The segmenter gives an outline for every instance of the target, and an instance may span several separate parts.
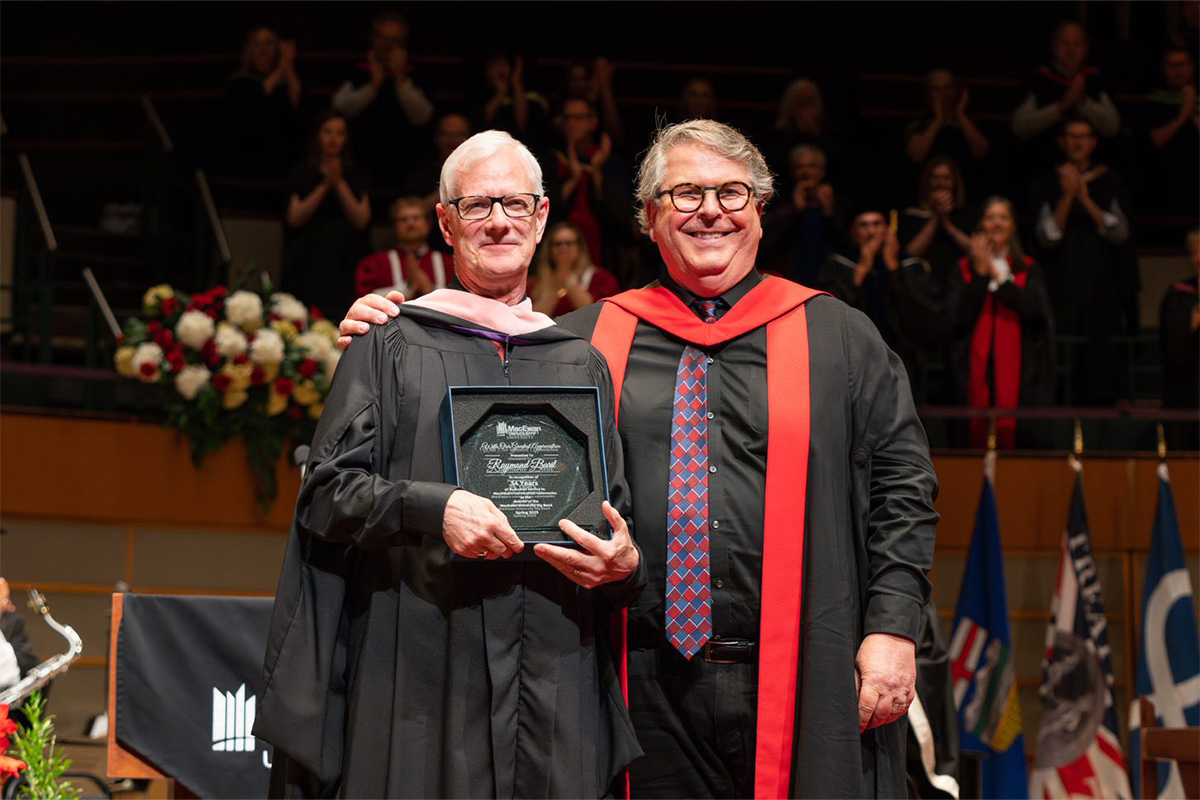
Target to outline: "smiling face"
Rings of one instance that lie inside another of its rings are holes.
[[[437,210],[439,225],[445,239],[454,249],[457,276],[468,290],[480,295],[500,299],[515,294],[514,303],[523,296],[526,277],[535,250],[545,230],[549,207],[548,200],[542,196],[532,217],[514,219],[508,216],[498,203],[492,205],[489,215],[481,220],[463,220],[456,208],[438,203]],[[458,173],[451,187],[454,197],[475,196],[501,196],[517,193],[542,194],[526,166],[513,149],[507,148]]]
[[[657,243],[668,270],[673,279],[693,293],[705,297],[717,296],[735,284],[753,269],[762,232],[761,221],[762,205],[754,195],[741,211],[727,212],[719,204],[715,192],[706,191],[700,209],[689,213],[678,211],[666,194],[648,205],[651,239]],[[719,186],[733,180],[753,185],[749,169],[740,162],[723,157],[707,147],[695,144],[681,144],[666,152],[664,178],[658,189],[664,190],[682,183],[692,183],[702,187]]]
[[[417,249],[426,242],[430,231],[430,224],[429,219],[424,210],[420,205],[406,203],[398,207],[393,218],[395,235],[399,243],[409,249]]]
[[[347,135],[347,128],[346,121],[340,117],[332,117],[324,122],[318,131],[318,140],[321,156],[325,158],[334,158],[340,156],[345,146]]]
[[[980,223],[980,228],[991,240],[994,251],[1001,252],[1007,249],[1015,233],[1015,222],[1010,208],[1007,203],[999,202],[994,202],[986,208]]]
[[[1090,124],[1085,121],[1077,121],[1067,124],[1059,138],[1060,147],[1066,156],[1069,162],[1080,165],[1087,165],[1098,143],[1097,138]]]
[[[947,191],[953,194],[956,188],[954,172],[950,166],[946,164],[940,164],[930,170],[929,177],[929,190],[931,194],[938,191]]]
[[[565,102],[563,108],[563,131],[568,141],[578,141],[592,135],[596,131],[598,124],[597,115],[586,101],[578,99],[573,99]]]

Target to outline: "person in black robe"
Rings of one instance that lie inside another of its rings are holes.
[[[646,756],[633,764],[630,775],[633,797],[904,797],[905,713],[912,695],[920,609],[927,599],[937,513],[932,508],[937,484],[902,364],[867,317],[836,299],[755,270],[762,207],[772,196],[771,176],[760,153],[734,129],[708,119],[664,127],[644,160],[638,183],[639,222],[658,244],[667,269],[658,285],[624,293],[563,317],[562,326],[593,339],[620,380],[618,431],[630,456],[625,466],[635,494],[633,530],[647,565],[650,587],[629,610],[627,637],[630,712]],[[707,522],[712,632],[699,651],[686,657],[666,634],[668,481],[677,372],[687,341],[708,355],[708,513],[688,518]],[[341,325],[348,337],[397,312],[389,301],[361,297]],[[680,183],[704,187],[700,206],[689,205]],[[800,375],[808,376],[806,388],[789,391]],[[752,188],[751,201],[731,180]]]
[[[942,292],[948,291],[958,267],[958,262],[969,246],[970,233],[975,229],[979,210],[968,205],[966,186],[957,162],[946,156],[930,158],[923,169],[917,184],[917,203],[903,210],[898,219],[898,237],[904,254],[910,257],[922,258],[929,264],[934,278]]]
[[[228,85],[224,123],[226,148],[222,172],[233,177],[280,180],[296,158],[300,136],[297,116],[300,106],[302,85],[295,69],[296,46],[294,41],[282,41],[274,30],[266,26],[252,29],[246,38],[240,70],[232,76]]]
[[[1006,198],[994,197],[985,201],[980,231],[972,237],[970,257],[960,260],[958,281],[951,300],[953,329],[952,346],[956,401],[970,406],[1010,408],[1047,406],[1054,403],[1054,324],[1044,276],[1039,266],[1021,250],[1012,205]],[[1049,448],[1048,426],[1041,421],[1023,421],[1018,424],[1015,418],[1000,416],[996,420],[997,447],[1023,446]],[[987,447],[988,421],[979,417],[971,420],[971,447]]]
[[[1112,338],[1122,330],[1134,332],[1138,329],[1137,297],[1140,285],[1136,256],[1131,247],[1130,205],[1122,180],[1111,168],[1091,161],[1097,145],[1097,136],[1088,120],[1080,118],[1064,123],[1059,141],[1066,160],[1034,185],[1031,206],[1036,216],[1035,235],[1038,262],[1043,266],[1058,333],[1082,338],[1072,351],[1074,383],[1067,404],[1110,405],[1115,401],[1118,383],[1112,379],[1112,365],[1120,360]]]
[[[1136,118],[1136,132],[1141,158],[1139,207],[1155,213],[1196,216],[1200,206],[1200,189],[1197,178],[1200,173],[1200,103],[1197,96],[1195,61],[1183,47],[1170,47],[1164,53],[1161,61],[1162,87],[1148,94],[1138,106]]]
[[[1198,289],[1200,270],[1200,227],[1189,231],[1186,243],[1193,273],[1191,277],[1172,284],[1163,296],[1160,307],[1160,336],[1163,372],[1162,404],[1165,409],[1200,409],[1200,295]],[[1173,449],[1195,450],[1200,446],[1200,429],[1195,422],[1167,423],[1168,445]]]
[[[886,343],[899,354],[906,368],[916,402],[926,402],[929,396],[945,393],[927,382],[924,365],[945,342],[949,329],[945,310],[944,295],[927,262],[922,258],[902,257],[898,237],[879,208],[869,204],[859,208],[852,218],[849,245],[827,260],[822,270],[818,286],[849,305],[861,311],[875,324]]]
[[[789,162],[789,176],[794,185],[791,195],[772,205],[763,217],[764,237],[760,252],[760,267],[807,286],[816,286],[825,262],[840,243],[844,220],[844,204],[826,177],[826,155],[817,145],[801,144],[794,147]]]
[[[976,126],[967,112],[970,92],[964,87],[960,87],[954,74],[948,69],[933,69],[927,75],[923,84],[931,115],[912,122],[905,130],[905,153],[913,167],[924,169],[936,157],[952,159],[969,179],[965,182],[978,193],[980,184],[985,183],[985,161],[990,150],[990,141]]]
[[[411,797],[598,797],[608,793],[621,770],[640,753],[620,691],[608,639],[610,615],[633,600],[645,584],[645,569],[619,510],[630,508],[622,455],[614,427],[612,381],[603,359],[587,342],[532,311],[524,292],[528,263],[545,228],[548,209],[536,160],[509,135],[492,131],[472,137],[444,165],[452,189],[465,195],[437,206],[442,232],[455,248],[460,288],[439,290],[404,306],[401,315],[355,343],[342,358],[319,424],[297,504],[269,635],[255,734],[274,745],[272,796]],[[444,482],[439,411],[451,385],[596,386],[605,423],[612,538],[605,542],[566,522],[561,526],[581,547],[580,551],[539,543],[533,560],[504,561],[524,548],[493,502]],[[466,202],[487,216],[463,219]]]

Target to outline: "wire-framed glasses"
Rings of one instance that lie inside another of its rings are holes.
[[[540,196],[532,193],[514,193],[502,196],[465,196],[449,200],[448,203],[456,207],[461,218],[465,220],[477,220],[487,218],[491,214],[493,205],[499,203],[505,214],[511,218],[526,218],[532,216],[536,211]]]
[[[737,180],[727,182],[719,186],[710,186],[704,187],[689,183],[679,184],[656,194],[657,199],[669,194],[674,207],[680,212],[689,213],[698,210],[703,203],[705,193],[711,190],[715,193],[720,207],[727,212],[741,211],[749,202],[754,190],[747,184]]]

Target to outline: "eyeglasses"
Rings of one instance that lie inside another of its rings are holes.
[[[530,193],[516,193],[503,196],[465,196],[449,200],[448,204],[456,207],[461,218],[465,220],[478,220],[488,218],[491,214],[493,205],[499,203],[505,214],[510,218],[527,218],[534,214],[541,196]]]
[[[655,198],[660,198],[668,194],[674,206],[680,212],[689,213],[698,210],[703,203],[706,192],[713,191],[716,195],[720,207],[727,212],[739,211],[747,205],[754,190],[742,181],[730,181],[718,186],[703,187],[690,183],[683,183],[659,192]]]

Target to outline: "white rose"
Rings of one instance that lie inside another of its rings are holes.
[[[269,328],[263,328],[256,332],[254,341],[250,344],[249,355],[252,362],[259,365],[271,366],[280,364],[284,357],[285,346],[282,337],[276,332]]]
[[[162,348],[154,343],[145,343],[138,346],[133,355],[132,364],[136,378],[145,382],[154,382],[158,380],[159,374],[159,368],[162,363],[164,354]],[[150,364],[154,367],[154,371],[148,375],[143,372],[142,368],[143,364]]]
[[[215,337],[215,343],[218,353],[222,356],[227,358],[242,354],[246,351],[248,343],[245,334],[235,326],[227,322],[223,322],[217,325]]]
[[[271,311],[283,319],[295,323],[307,323],[308,313],[305,305],[292,295],[285,293],[276,293],[271,295]]]
[[[325,360],[334,347],[326,337],[318,332],[308,331],[297,337],[295,343],[308,351],[309,356],[315,360]]]
[[[176,390],[187,400],[193,400],[204,386],[208,384],[211,376],[209,369],[201,365],[189,365],[182,368],[174,380]]]
[[[199,351],[213,335],[215,328],[214,322],[206,313],[196,310],[190,310],[182,314],[175,328],[175,336],[183,345]]]
[[[230,322],[240,327],[255,321],[261,322],[263,309],[261,298],[256,293],[240,290],[231,294],[225,301],[225,313]]]

